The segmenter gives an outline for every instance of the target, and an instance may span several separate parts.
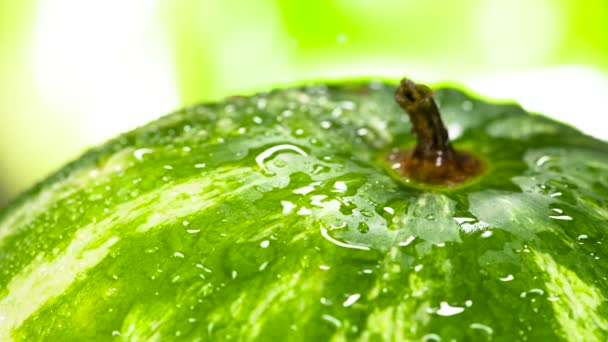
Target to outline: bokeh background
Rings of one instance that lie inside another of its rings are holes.
[[[306,0],[0,0],[0,206],[91,146],[180,107],[202,101],[216,100],[234,93],[248,93],[305,81],[374,76],[396,79],[405,74],[431,84],[456,84],[488,98],[517,100],[527,108],[575,125],[589,134],[608,140],[608,0]]]

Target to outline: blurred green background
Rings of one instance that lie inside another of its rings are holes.
[[[0,205],[93,145],[187,104],[217,99],[236,93],[248,93],[304,81],[375,76],[396,79],[405,74],[428,83],[449,82],[463,86],[487,97],[515,99],[531,110],[539,111],[575,125],[590,134],[607,139],[608,87],[608,0],[429,0],[425,1],[391,0],[173,0],[37,0],[0,0]]]

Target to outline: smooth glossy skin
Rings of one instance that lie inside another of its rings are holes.
[[[385,160],[391,150],[414,145],[407,117],[394,101],[394,86],[380,83],[347,83],[285,90],[184,109],[118,138],[88,153],[22,197],[0,215],[0,340],[85,340],[229,340],[290,341],[353,340],[376,341],[394,340],[599,341],[608,339],[608,248],[608,145],[541,116],[531,115],[514,105],[493,105],[474,99],[454,89],[437,90],[435,94],[455,147],[475,151],[489,165],[484,175],[468,185],[451,189],[407,184]]]

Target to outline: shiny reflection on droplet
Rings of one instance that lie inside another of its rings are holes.
[[[541,156],[536,162],[536,166],[540,167],[545,164],[545,163],[551,159],[551,157],[547,155],[543,155],[545,156]]]
[[[354,304],[361,296],[360,294],[352,294],[354,295],[350,295],[344,302],[343,305],[344,307],[348,307]]]
[[[491,230],[488,230],[484,231],[481,235],[482,238],[487,238],[493,235],[493,232]]]
[[[322,297],[320,300],[321,304],[326,306],[330,306],[333,305],[333,301],[330,300],[326,298]]]
[[[138,149],[133,152],[134,157],[139,161],[143,161],[143,157],[145,154],[149,154],[155,151],[153,149],[145,148],[141,148],[139,149]]]
[[[439,335],[431,333],[423,336],[422,339],[423,342],[439,342],[441,341],[441,337]]]
[[[471,329],[480,330],[484,331],[485,332],[490,335],[494,334],[493,333],[493,329],[490,327],[486,325],[478,323],[472,323],[470,326]]]
[[[416,237],[412,235],[411,235],[404,241],[398,243],[399,246],[407,246],[412,242],[414,241]]]
[[[263,248],[267,248],[269,246],[270,242],[269,240],[264,240],[260,243],[260,247]]]
[[[275,174],[268,170],[265,166],[265,161],[274,154],[278,152],[285,151],[292,151],[297,153],[303,156],[307,156],[307,153],[300,148],[294,145],[288,144],[280,144],[282,145],[277,145],[269,148],[264,151],[257,156],[255,160],[259,167],[265,172],[269,174]]]
[[[263,263],[259,266],[258,270],[261,271],[262,271],[268,266],[269,262],[267,261]]]
[[[588,235],[584,234],[582,234],[578,236],[577,239],[578,240],[583,240],[588,238]]]
[[[327,314],[324,314],[320,317],[324,320],[330,323],[336,327],[337,328],[341,328],[342,326],[342,325],[341,321],[336,318],[332,316]]]
[[[363,136],[367,135],[369,131],[368,130],[367,128],[359,128],[358,130],[357,128],[357,132],[356,130],[358,136]]]
[[[510,274],[505,277],[501,278],[499,278],[499,280],[505,282],[512,281],[514,278],[515,277],[511,274]]]
[[[557,220],[564,220],[568,221],[573,220],[573,218],[569,216],[565,215],[554,216],[550,215],[549,218]]]
[[[370,248],[366,246],[356,245],[343,242],[336,239],[335,239],[329,235],[328,230],[322,226],[321,225],[320,229],[322,236],[329,241],[338,246],[347,248],[363,250],[367,251],[371,249]]]
[[[464,312],[465,308],[461,307],[451,306],[446,302],[441,302],[440,304],[440,308],[438,309],[429,308],[427,311],[432,314],[436,314],[442,316],[451,316],[459,314],[463,312]]]

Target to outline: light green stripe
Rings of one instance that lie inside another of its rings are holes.
[[[0,221],[0,247],[4,246],[5,242],[8,237],[16,234],[31,222],[40,215],[48,211],[52,204],[69,197],[90,185],[92,181],[107,178],[113,173],[120,169],[124,169],[129,162],[133,160],[134,148],[127,148],[116,153],[101,166],[96,168],[86,168],[75,171],[67,177],[50,185],[42,190],[35,196],[30,197],[26,202],[20,205],[8,216],[4,220]]]
[[[241,179],[248,175],[254,174],[249,167],[237,169],[222,169],[201,177],[181,184],[163,187],[127,202],[112,209],[112,215],[95,224],[90,224],[79,229],[68,247],[51,261],[42,253],[37,256],[34,261],[13,278],[7,286],[8,294],[0,300],[0,341],[8,341],[12,330],[17,328],[30,316],[51,299],[60,295],[80,276],[103,260],[108,254],[111,247],[119,241],[121,232],[113,230],[117,222],[125,223],[147,215],[148,220],[136,229],[139,233],[159,225],[173,222],[183,216],[206,209],[217,202],[217,196],[224,190],[215,188],[214,183],[221,179]],[[242,191],[260,183],[264,177],[260,175],[260,179],[247,182],[245,186],[239,187],[238,191]]]
[[[535,260],[548,278],[546,284],[548,292],[547,299],[551,301],[557,320],[560,324],[563,332],[569,341],[597,341],[604,340],[603,331],[608,331],[608,320],[597,311],[604,300],[600,291],[592,285],[588,285],[578,277],[576,273],[559,264],[548,254],[540,252],[535,252]]]

